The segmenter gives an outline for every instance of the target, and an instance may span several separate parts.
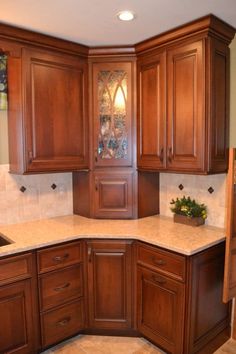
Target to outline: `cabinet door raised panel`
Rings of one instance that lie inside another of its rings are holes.
[[[137,294],[138,314],[138,329],[140,332],[159,346],[171,353],[176,354],[182,353],[183,347],[184,314],[185,293],[184,289],[185,285],[160,274],[138,266],[138,290]]]
[[[36,353],[36,348],[37,342],[34,334],[35,328],[34,317],[33,312],[34,310],[32,302],[31,287],[31,280],[24,280],[0,288],[0,311],[1,315],[0,328],[0,353],[12,353],[23,354]]]
[[[134,206],[133,198],[134,172],[131,170],[127,171],[115,172],[105,172],[107,171],[99,172],[95,171],[94,175],[95,183],[94,212],[94,216],[98,218],[126,218],[124,219],[132,218],[133,214],[133,210]]]
[[[205,83],[204,74],[205,76],[204,54],[205,46],[203,41],[198,41],[191,43],[177,46],[167,51],[167,70],[168,118],[167,164],[169,170],[177,171],[196,172],[204,171],[205,155],[205,99],[205,91],[204,87]]]
[[[138,135],[138,167],[150,169],[160,169],[165,168],[166,160],[166,141],[165,137],[166,131],[166,108],[165,104],[166,90],[165,86],[166,80],[166,57],[164,52],[144,59],[143,58],[138,61],[138,123],[137,127]]]
[[[112,242],[104,241],[93,241],[87,243],[88,251],[88,276],[89,298],[89,327],[96,329],[106,329],[127,330],[131,328],[132,313],[131,308],[132,300],[131,296],[132,292],[131,263],[131,246],[130,242],[122,242],[116,241]]]
[[[55,171],[73,170],[87,166],[87,148],[86,109],[87,65],[85,61],[76,57],[69,56],[36,50],[24,49],[22,58],[23,64],[24,104],[25,144],[25,156],[26,172]]]

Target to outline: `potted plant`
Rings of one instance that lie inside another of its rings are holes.
[[[188,197],[183,196],[182,198],[176,198],[176,200],[172,199],[173,200],[169,203],[172,205],[171,210],[174,214],[174,222],[180,223],[193,226],[198,226],[204,224],[207,217],[207,208],[204,204],[200,204],[195,201],[195,200]]]

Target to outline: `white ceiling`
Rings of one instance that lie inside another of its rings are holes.
[[[91,46],[108,45],[133,44],[205,15],[211,13],[221,18],[236,28],[236,0],[0,0],[0,21],[9,24],[66,39]],[[137,16],[136,20],[131,22],[121,22],[116,18],[116,14],[120,11],[127,9],[132,10]]]

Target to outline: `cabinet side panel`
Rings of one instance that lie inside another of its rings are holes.
[[[76,214],[87,217],[91,217],[91,205],[90,184],[90,173],[88,172],[84,172],[80,171],[82,172],[73,172],[73,210],[74,214]]]
[[[215,247],[201,253],[193,257],[192,262],[192,283],[190,291],[189,318],[190,321],[189,326],[190,332],[189,336],[186,336],[186,341],[189,341],[188,353],[193,353],[197,352],[209,344],[212,340],[216,340],[219,335],[229,327],[230,321],[230,303],[225,304],[222,302],[223,286],[224,258],[224,244]]]
[[[9,56],[8,59],[8,124],[9,146],[9,152],[10,172],[15,173],[22,173],[24,169],[23,167],[24,163],[23,153],[24,151],[23,119],[22,114],[22,101],[21,78],[21,58],[14,58]]]
[[[159,173],[151,172],[143,172],[139,171],[138,174],[138,216],[139,218],[153,215],[158,214],[159,214]]]
[[[209,79],[211,97],[209,97],[209,138],[211,149],[209,159],[209,172],[223,172],[227,171],[228,165],[228,155],[229,133],[229,48],[224,44],[214,39],[210,39],[208,44],[211,55],[210,59],[208,75],[212,75]]]

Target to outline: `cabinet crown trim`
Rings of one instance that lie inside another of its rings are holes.
[[[205,16],[172,29],[140,42],[135,45],[135,49],[137,54],[147,51],[154,48],[168,43],[173,41],[182,39],[194,34],[194,35],[199,34],[206,35],[210,34],[216,36],[228,44],[231,42],[234,37],[236,29],[219,18],[212,14],[210,14]]]

